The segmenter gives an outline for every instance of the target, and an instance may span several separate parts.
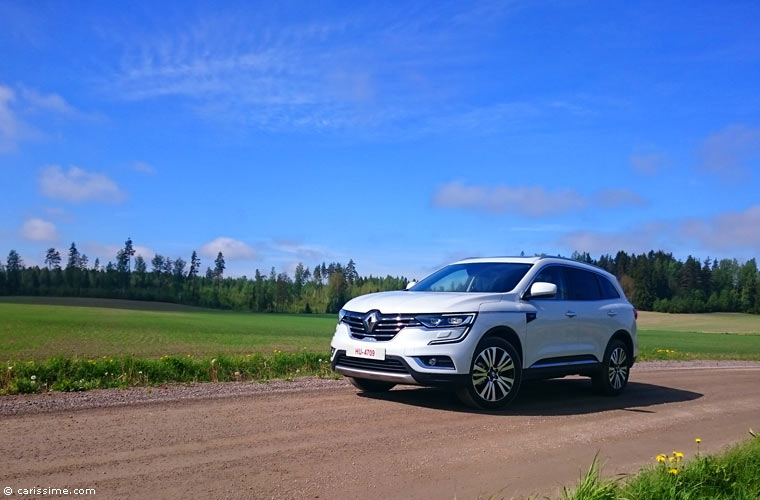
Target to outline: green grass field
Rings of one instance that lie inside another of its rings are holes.
[[[331,315],[303,315],[257,314],[219,311],[156,303],[99,299],[47,298],[1,298],[0,303],[0,360],[39,360],[58,355],[77,357],[125,356],[157,358],[164,355],[191,355],[195,357],[260,353],[270,353],[276,349],[288,352],[306,351],[327,353],[336,318]],[[651,313],[641,313],[639,324],[641,359],[760,359],[760,316],[741,314],[690,314],[678,315]]]
[[[329,352],[329,341],[336,322],[335,316],[315,315],[257,314],[216,311],[128,301],[96,300],[97,307],[78,305],[47,305],[38,299],[34,304],[0,301],[0,361],[11,359],[24,360],[38,360],[57,355],[88,357],[131,355],[138,357],[159,357],[166,354],[173,355],[213,356],[220,353],[233,354],[266,353],[274,350],[295,351]],[[54,299],[55,303],[90,304],[94,301],[70,299]]]

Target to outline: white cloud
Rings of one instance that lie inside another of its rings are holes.
[[[653,176],[662,171],[666,166],[666,161],[664,155],[657,153],[650,153],[648,154],[634,154],[630,156],[629,161],[631,168],[636,172],[643,175]]]
[[[70,105],[63,97],[56,93],[44,94],[32,89],[21,86],[20,93],[25,102],[26,106],[33,110],[40,111],[49,111],[60,114],[67,115],[76,115],[80,114],[77,110]]]
[[[280,251],[302,260],[312,260],[325,259],[328,253],[325,249],[314,245],[310,245],[294,240],[281,238],[272,240],[272,247],[276,250]]]
[[[0,85],[0,152],[6,152],[14,149],[17,143],[23,138],[25,126],[11,107],[11,103],[15,102],[15,92],[9,87]]]
[[[602,189],[595,193],[594,200],[599,206],[604,207],[633,206],[643,207],[648,204],[647,200],[637,193],[631,190],[623,188],[612,188],[610,189]]]
[[[671,220],[651,221],[617,231],[606,232],[593,230],[578,230],[565,233],[557,239],[557,243],[568,250],[588,251],[594,253],[614,253],[621,249],[631,252],[642,252],[658,248],[671,251],[685,248],[691,251],[719,252],[724,251],[744,251],[760,252],[760,205],[754,205],[742,211],[731,211],[700,218],[691,217]]]
[[[586,200],[578,191],[571,189],[564,189],[548,190],[541,186],[488,186],[478,185],[466,186],[457,181],[439,186],[434,194],[432,202],[434,207],[460,209],[498,214],[506,214],[511,213],[531,217],[542,217],[561,214],[570,211],[577,211],[583,209],[586,204]]]
[[[592,196],[587,196],[574,189],[564,188],[550,190],[540,186],[465,185],[457,181],[438,186],[433,196],[432,205],[438,208],[458,209],[497,214],[511,214],[535,218],[563,215],[568,212],[578,212],[592,205],[604,207],[641,206],[647,204],[646,200],[636,193],[627,189],[604,189],[597,192]]]
[[[228,237],[219,237],[200,247],[199,253],[203,256],[209,258],[216,258],[218,253],[222,252],[225,258],[231,260],[242,259],[255,259],[258,253],[256,249],[249,245],[241,241]]]
[[[751,127],[744,125],[731,125],[706,137],[700,148],[700,170],[719,176],[722,180],[731,182],[738,181],[751,175],[749,167],[753,162],[760,160],[760,127]]]
[[[721,213],[711,217],[703,218],[690,218],[680,222],[679,233],[683,238],[696,241],[705,249],[725,250],[736,249],[751,249],[755,251],[760,251],[760,205],[754,205],[743,211],[737,212],[733,211]]]
[[[133,170],[137,172],[149,175],[156,175],[156,169],[151,165],[145,162],[141,161],[135,161],[132,166]]]
[[[656,248],[667,248],[671,244],[666,240],[668,225],[655,221],[637,227],[629,228],[624,231],[607,232],[592,230],[576,230],[568,232],[558,238],[557,243],[570,251],[574,250],[602,254],[613,254],[620,250],[631,252],[644,252]]]
[[[105,174],[90,172],[75,166],[70,166],[66,172],[59,165],[51,165],[43,169],[39,179],[39,183],[42,194],[50,198],[74,202],[98,201],[116,203],[123,201],[125,197],[124,192],[118,187],[116,183]]]
[[[28,218],[23,224],[20,231],[21,236],[25,239],[32,241],[51,242],[59,240],[59,233],[54,223],[38,218]]]

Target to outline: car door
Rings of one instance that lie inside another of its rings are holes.
[[[530,319],[526,327],[528,351],[526,358],[526,367],[536,364],[543,365],[561,362],[561,358],[575,355],[577,346],[577,335],[572,308],[567,299],[567,280],[564,266],[554,265],[549,265],[540,270],[532,282],[547,282],[557,284],[557,294],[553,297],[528,299],[530,303],[535,309],[535,318]]]
[[[567,272],[568,283],[567,285],[571,306],[576,314],[576,328],[577,336],[575,349],[578,355],[593,355],[600,361],[607,343],[613,332],[608,332],[609,321],[608,310],[609,302],[603,300],[602,292],[597,273],[574,267],[568,267]]]

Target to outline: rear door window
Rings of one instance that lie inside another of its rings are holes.
[[[600,285],[602,297],[603,300],[607,300],[620,298],[620,295],[617,289],[609,279],[603,276],[597,275],[598,280]]]
[[[569,279],[568,287],[569,300],[578,300],[589,301],[601,299],[601,293],[599,284],[595,273],[576,268],[567,267],[565,271]]]

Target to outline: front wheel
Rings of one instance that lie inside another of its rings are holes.
[[[373,380],[358,378],[349,378],[349,381],[357,388],[364,392],[384,392],[388,391],[393,388],[397,384],[390,382],[388,382]]]
[[[632,358],[626,345],[621,341],[616,339],[610,342],[605,352],[600,371],[592,377],[593,384],[596,391],[602,395],[613,396],[619,395],[623,391],[627,385],[630,372]]]
[[[522,369],[519,356],[515,348],[506,340],[496,337],[489,337],[480,342],[474,353],[469,376],[466,385],[457,391],[457,395],[462,402],[469,406],[484,409],[500,409],[509,404],[516,396],[520,386],[522,375]]]

